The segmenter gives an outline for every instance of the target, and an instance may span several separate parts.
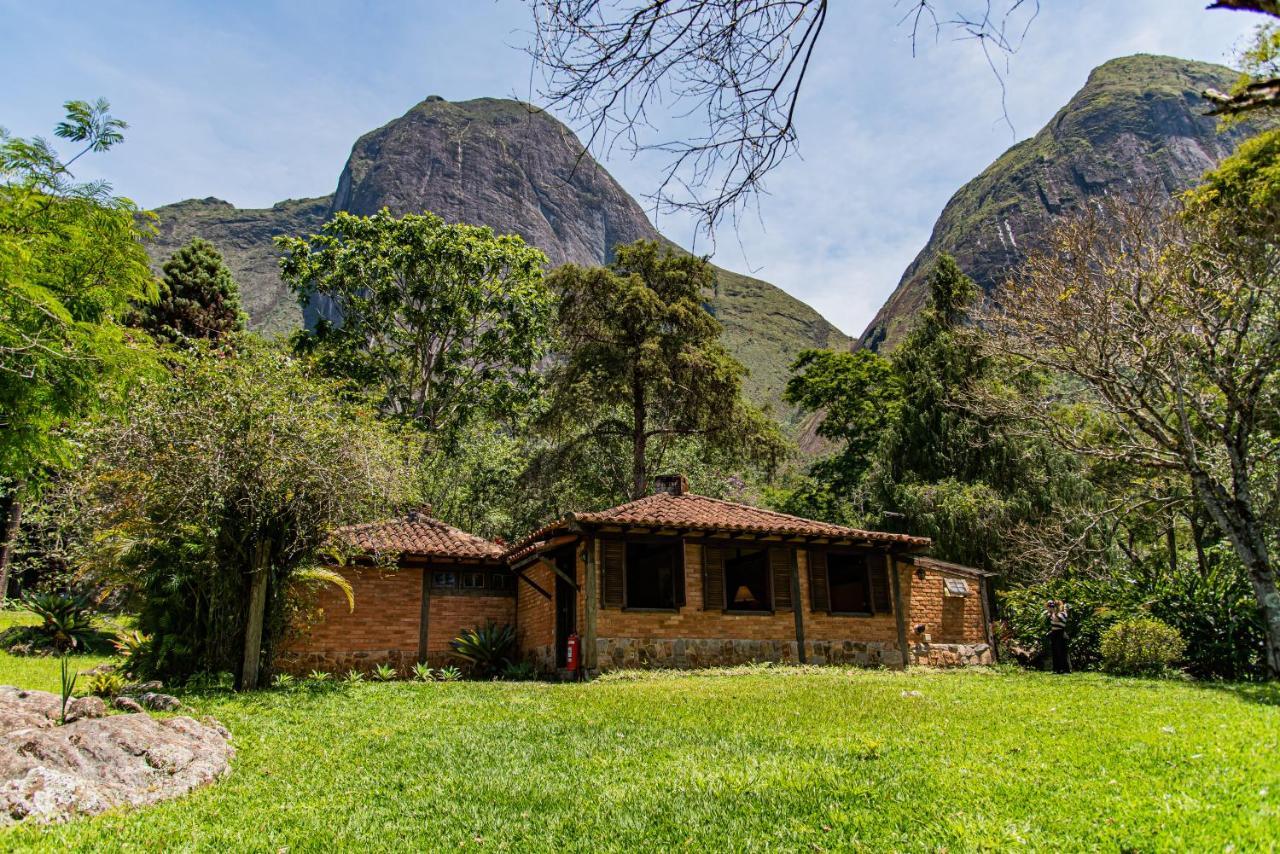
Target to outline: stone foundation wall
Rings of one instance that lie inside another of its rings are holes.
[[[383,664],[393,666],[401,677],[408,677],[417,660],[416,651],[392,649],[388,650],[369,650],[347,651],[322,650],[312,651],[287,650],[278,654],[273,663],[273,669],[277,672],[289,673],[298,676],[304,676],[313,671],[322,671],[341,676],[351,670],[367,674]],[[437,666],[444,665],[443,661],[431,663]]]
[[[995,663],[993,651],[987,643],[969,644],[933,644],[913,644],[910,648],[912,664],[939,667],[953,667],[977,665],[990,665]]]
[[[736,639],[664,639],[615,637],[597,639],[597,661],[600,670],[627,668],[695,668],[739,665],[754,662],[798,663],[796,641]],[[814,664],[850,664],[864,666],[900,666],[901,658],[895,645],[872,641],[812,641],[805,644],[807,661]]]

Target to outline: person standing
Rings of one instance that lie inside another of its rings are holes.
[[[1046,613],[1048,617],[1050,627],[1049,642],[1053,669],[1054,673],[1070,673],[1071,669],[1066,632],[1068,616],[1068,607],[1064,600],[1049,600],[1046,605]]]

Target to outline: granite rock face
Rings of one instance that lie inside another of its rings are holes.
[[[158,209],[160,235],[148,248],[156,267],[191,238],[200,235],[217,246],[238,281],[252,329],[267,333],[286,332],[330,314],[326,304],[310,305],[305,315],[280,279],[273,236],[313,233],[338,210],[367,215],[387,206],[394,214],[433,212],[448,220],[488,226],[500,233],[517,233],[548,256],[550,263],[604,264],[618,244],[661,237],[638,204],[593,158],[584,154],[574,133],[549,115],[516,101],[486,98],[454,103],[433,96],[414,106],[403,116],[357,139],[332,196],[282,202],[268,209],[243,210],[215,198],[184,201]],[[758,402],[771,404],[785,416],[793,413],[780,399],[789,365],[803,348],[847,348],[851,340],[809,306],[764,281],[720,269],[715,293],[709,296],[709,306],[724,326],[726,347],[751,370],[746,390]]]
[[[105,706],[96,698],[79,698],[70,705],[67,725],[57,726],[61,700],[54,694],[4,686],[0,688],[0,825],[22,820],[53,823],[82,815],[93,815],[118,806],[140,806],[176,797],[226,775],[233,752],[229,733],[215,721],[179,717],[157,720],[144,713],[105,716]]]
[[[1259,131],[1259,125],[1246,123],[1221,132],[1217,120],[1204,114],[1207,106],[1200,93],[1209,86],[1227,90],[1238,75],[1227,67],[1161,56],[1139,55],[1112,60],[1094,69],[1085,85],[1036,136],[1016,144],[951,198],[937,220],[930,239],[904,273],[896,289],[862,335],[860,344],[874,348],[890,347],[900,340],[927,299],[926,273],[940,252],[954,255],[961,268],[989,293],[1059,219],[1104,194],[1129,194],[1142,185],[1173,193],[1192,187],[1243,139]]]

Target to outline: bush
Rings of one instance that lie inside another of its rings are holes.
[[[1121,675],[1160,675],[1167,671],[1184,653],[1187,645],[1176,629],[1157,619],[1150,617],[1135,617],[1121,620],[1108,627],[1102,635],[1101,646],[1103,668],[1108,672]]]
[[[94,611],[91,603],[86,597],[61,592],[29,593],[21,597],[22,606],[42,620],[38,625],[13,627],[0,636],[0,645],[7,649],[17,646],[38,654],[61,654],[69,652],[81,653],[103,651],[107,645],[108,638],[94,626]]]
[[[491,622],[484,626],[471,629],[454,639],[451,644],[454,655],[468,663],[471,674],[474,678],[487,679],[499,675],[510,664],[510,657],[515,647],[516,637],[514,628],[508,624],[497,624]]]
[[[1115,621],[1140,613],[1141,603],[1122,598],[1122,592],[1102,581],[1063,578],[1047,583],[1001,591],[997,594],[1002,625],[1000,636],[1002,657],[1012,661],[1011,648],[1016,647],[1023,651],[1034,663],[1044,656],[1049,627],[1044,605],[1051,599],[1061,599],[1068,603],[1067,639],[1072,665],[1078,669],[1092,669],[1099,666],[1101,659],[1101,638],[1106,629]]]
[[[126,681],[122,673],[114,671],[100,671],[89,675],[86,683],[89,694],[99,697],[109,702],[121,694],[126,686]]]

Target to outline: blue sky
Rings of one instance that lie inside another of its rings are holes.
[[[103,177],[146,207],[211,194],[243,207],[267,206],[281,199],[330,194],[354,139],[434,94],[453,100],[485,96],[529,96],[531,63],[519,48],[527,42],[528,10],[517,0],[421,0],[417,2],[191,2],[117,3],[0,1],[0,21],[9,35],[0,58],[0,125],[21,136],[50,133],[65,99],[105,96],[131,125],[124,146],[85,165],[80,177]],[[1083,83],[1090,69],[1108,59],[1141,51],[1227,62],[1256,20],[1248,14],[1204,11],[1205,0],[1047,0],[1007,75],[1008,106],[1017,134],[1000,121],[1000,90],[975,46],[946,37],[913,56],[893,0],[837,0],[798,113],[802,158],[789,162],[768,180],[769,193],[739,227],[718,234],[716,262],[767,279],[814,306],[846,332],[859,334],[923,243],[948,197],[1018,139],[1034,134]],[[654,189],[662,163],[655,155],[631,159],[619,151],[605,165],[638,198]],[[694,241],[693,223],[665,216],[656,224],[686,246]]]

